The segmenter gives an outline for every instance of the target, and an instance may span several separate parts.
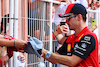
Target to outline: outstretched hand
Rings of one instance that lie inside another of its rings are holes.
[[[28,44],[24,49],[25,52],[31,54],[35,54],[39,57],[41,57],[42,52],[43,44],[40,40],[34,37],[31,37],[28,42]]]

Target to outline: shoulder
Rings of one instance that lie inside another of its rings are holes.
[[[88,35],[84,35],[80,40],[81,43],[88,43],[86,44],[91,45],[95,47],[96,44],[98,44],[98,40],[95,34],[86,34]]]
[[[84,32],[84,37],[86,35],[90,35],[94,37],[95,38],[97,38],[96,34],[88,29]]]
[[[84,34],[83,38],[86,37],[93,37],[94,39],[98,39],[97,38],[96,34],[88,29],[84,32]]]

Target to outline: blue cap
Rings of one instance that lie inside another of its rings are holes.
[[[34,37],[32,37],[32,39],[31,37],[27,43],[29,44],[27,45],[26,46],[24,49],[25,52],[31,54],[35,54],[39,57],[41,57],[42,53],[43,43],[38,39]]]

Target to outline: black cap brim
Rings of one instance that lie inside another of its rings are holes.
[[[68,17],[74,13],[69,13],[67,14],[59,14],[60,19],[61,18]]]

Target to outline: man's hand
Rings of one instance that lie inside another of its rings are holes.
[[[22,40],[15,40],[15,41],[14,45],[15,43],[15,48],[20,49],[21,48],[25,48],[27,44],[28,43]]]
[[[20,63],[24,63],[25,61],[25,57],[21,52],[17,57],[18,60],[22,62]]]
[[[68,29],[68,28],[67,24],[60,26],[60,23],[57,27],[57,30],[58,34],[65,33],[67,34],[69,30]]]
[[[24,49],[25,52],[31,54],[35,54],[39,57],[41,57],[42,52],[43,44],[40,40],[34,37],[31,37],[28,42],[28,44]]]

